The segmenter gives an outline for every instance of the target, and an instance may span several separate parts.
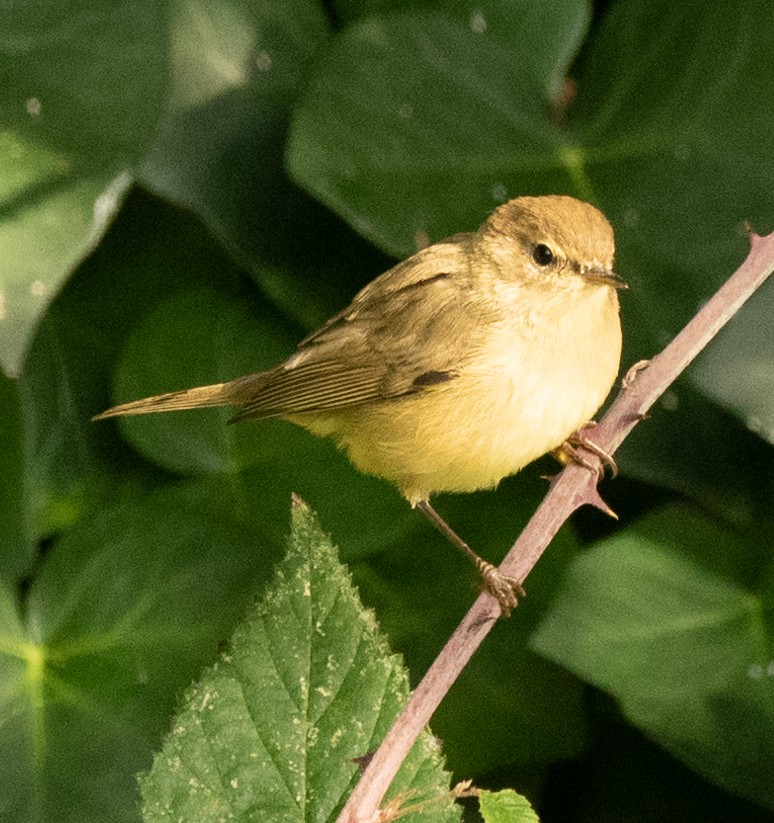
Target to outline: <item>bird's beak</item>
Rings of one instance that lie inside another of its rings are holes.
[[[582,275],[588,282],[600,285],[606,285],[616,289],[622,290],[628,288],[628,284],[610,269],[598,268],[582,271]]]

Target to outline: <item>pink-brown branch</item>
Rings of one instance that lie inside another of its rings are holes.
[[[751,250],[741,266],[670,343],[640,371],[614,402],[589,437],[608,454],[612,454],[660,396],[774,270],[774,233],[762,238],[750,232]],[[378,823],[380,803],[407,753],[445,695],[499,616],[499,606],[489,594],[482,592],[427,672],[369,763],[336,823]],[[597,477],[582,466],[572,462],[557,476],[545,498],[499,567],[502,572],[523,582],[561,526],[577,508],[588,503],[609,512],[597,491]]]

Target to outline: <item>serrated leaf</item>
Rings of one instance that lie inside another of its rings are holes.
[[[346,570],[339,563],[334,549],[305,505],[299,502],[294,507],[290,549],[265,597],[235,633],[230,649],[187,694],[171,731],[150,772],[140,779],[146,823],[183,819],[195,823],[225,820],[270,822],[333,821],[361,771],[354,760],[374,750],[408,695],[408,681],[399,659],[388,651],[370,613],[362,607]],[[443,800],[424,813],[406,816],[407,821],[452,821],[460,817],[447,800],[449,777],[443,771],[435,740],[426,731],[411,751],[391,789],[391,795],[402,794],[413,801],[436,795]]]
[[[528,800],[512,790],[503,790],[498,792],[481,791],[478,796],[480,811],[485,823],[539,823],[539,819]]]
[[[553,608],[533,639],[534,648],[617,698],[629,720],[707,778],[766,807],[774,808],[774,792],[770,765],[774,760],[774,648],[770,614],[774,601],[774,570],[769,545],[745,541],[688,507],[676,505],[657,512],[613,538],[604,541],[573,562]],[[751,554],[759,553],[757,572],[752,576]]]

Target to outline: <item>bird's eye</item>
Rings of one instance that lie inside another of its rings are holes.
[[[532,258],[535,263],[540,266],[543,267],[550,265],[554,260],[554,255],[551,249],[546,245],[541,243],[534,246],[532,253]]]

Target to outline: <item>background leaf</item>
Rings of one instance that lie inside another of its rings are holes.
[[[534,648],[615,696],[634,723],[696,769],[722,785],[767,807],[774,808],[770,771],[774,722],[774,645],[766,623],[774,601],[774,566],[762,547],[745,540],[685,506],[673,506],[653,513],[624,534],[606,540],[572,564],[555,605],[534,638]],[[752,569],[749,560],[752,553],[758,554]]]
[[[28,569],[34,555],[34,547],[27,531],[24,491],[23,423],[17,383],[0,373],[0,413],[3,423],[0,427],[0,521],[4,525],[0,531],[0,563],[6,571],[6,580],[15,581]]]
[[[3,734],[0,738],[2,819],[22,822],[45,819],[92,821],[136,820],[133,772],[148,766],[151,752],[172,711],[176,691],[215,655],[217,646],[266,576],[274,548],[252,532],[222,516],[212,504],[183,487],[170,489],[142,501],[106,508],[98,517],[75,528],[53,546],[30,590],[23,620],[9,595],[2,609]]]
[[[311,58],[328,33],[321,7],[310,0],[289,0],[285,3],[222,0],[216,4],[195,0],[168,0],[171,62],[167,97],[157,133],[139,172],[144,183],[163,196],[194,210],[241,263],[248,267],[265,256],[267,246],[272,246],[272,234],[263,228],[268,215],[276,233],[293,231],[300,198],[290,196],[282,173],[281,156],[291,106]]]
[[[543,84],[518,61],[513,61],[501,43],[441,14],[407,14],[368,18],[346,29],[321,60],[320,68],[295,115],[288,150],[288,165],[295,179],[345,217],[359,231],[396,255],[404,256],[420,246],[461,229],[474,229],[494,207],[510,197],[513,191],[505,175],[513,162],[506,146],[518,144],[523,165],[534,171],[551,167],[560,141],[559,131],[544,115]],[[564,189],[572,183],[565,174]]]
[[[155,111],[162,90],[163,34],[156,5],[151,1],[78,3],[66,6],[47,0],[21,5],[6,5],[0,12],[0,54],[4,54],[0,101],[5,130],[0,145],[0,251],[3,264],[0,298],[0,363],[7,373],[17,373],[35,323],[72,268],[95,246],[121,202],[132,179],[131,170],[153,128]]]
[[[742,310],[735,322],[724,330],[708,349],[692,373],[693,379],[708,396],[737,413],[751,431],[770,443],[774,443],[774,410],[771,399],[774,395],[770,365],[771,345],[769,322],[771,307],[774,302],[774,286],[769,282],[759,290]],[[730,362],[736,365],[732,372],[727,367]]]

